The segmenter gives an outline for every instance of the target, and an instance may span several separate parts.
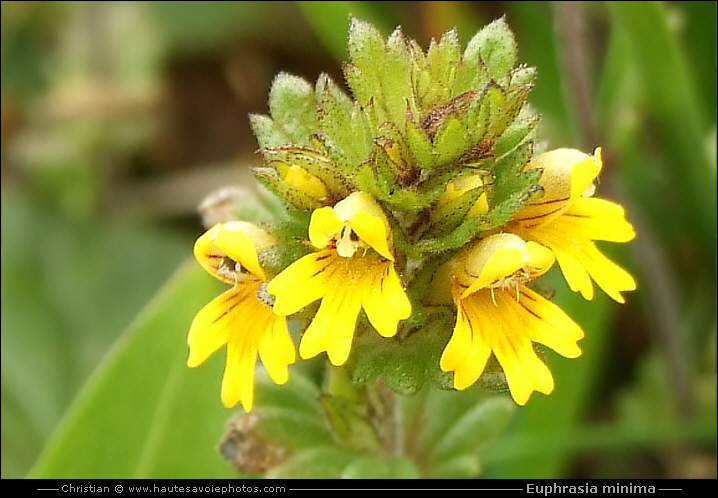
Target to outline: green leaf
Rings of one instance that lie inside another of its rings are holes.
[[[501,135],[496,141],[492,150],[493,153],[497,158],[511,151],[526,140],[532,140],[532,133],[536,128],[540,120],[540,116],[526,112],[525,115],[520,115]]]
[[[294,144],[305,144],[317,127],[316,104],[313,85],[302,78],[281,72],[273,80],[268,102],[271,115],[277,125],[281,127]]]
[[[463,219],[484,192],[484,186],[476,188],[470,189],[456,198],[435,208],[432,214],[433,221],[428,232],[433,234],[445,232],[457,226]]]
[[[291,143],[297,145],[308,145],[311,135],[317,130],[317,106],[313,86],[302,78],[285,73],[279,73],[273,81],[269,96],[269,107],[271,118],[261,115],[250,115],[250,123],[261,148],[277,147]]]
[[[380,122],[392,121],[403,130],[406,117],[407,107],[413,99],[409,48],[400,27],[394,31],[385,44],[379,31],[372,25],[352,18],[349,36],[349,51],[351,64],[345,64],[345,77],[358,104],[362,106],[373,100],[376,107]]]
[[[361,104],[367,104],[371,98],[381,94],[380,72],[382,68],[378,65],[384,55],[385,45],[381,33],[371,24],[352,17],[349,33],[348,47],[351,64],[344,68],[353,68],[348,74],[345,70],[345,76],[356,100]]]
[[[332,436],[327,429],[321,414],[310,414],[292,407],[270,407],[258,406],[252,411],[260,417],[257,431],[266,439],[293,449],[311,448],[320,445],[331,445],[333,441]]]
[[[490,440],[499,436],[510,420],[515,408],[515,404],[510,398],[502,396],[494,396],[478,402],[468,410],[457,420],[451,426],[432,449],[432,457],[438,461],[451,459],[457,455],[473,453],[480,446]]]
[[[386,54],[385,63],[381,73],[382,79],[383,99],[377,101],[384,105],[390,118],[400,129],[404,129],[408,106],[415,107],[410,104],[413,99],[413,91],[411,77],[411,66],[407,42],[400,28],[397,28],[389,37],[386,44]]]
[[[398,393],[407,394],[414,393],[428,383],[443,387],[448,385],[448,375],[439,369],[439,358],[448,340],[450,330],[445,319],[441,319],[403,339],[381,337],[372,331],[357,337],[349,363],[353,381],[361,384],[379,380],[390,389]]]
[[[377,433],[370,420],[367,413],[367,405],[365,400],[354,400],[338,395],[324,395],[320,400],[335,440],[342,446],[359,451],[374,452],[378,451],[381,445]]]
[[[429,169],[435,167],[435,159],[433,153],[433,146],[431,140],[423,129],[412,121],[407,121],[407,137],[409,150],[414,158],[418,169]]]
[[[368,193],[375,198],[385,200],[389,197],[389,193],[384,182],[381,182],[372,166],[369,164],[364,164],[358,168],[355,179],[355,183],[358,189],[367,193]]]
[[[215,355],[197,369],[186,368],[187,347],[186,336],[195,313],[218,293],[218,285],[194,261],[183,266],[117,342],[75,401],[29,476],[35,478],[224,478],[235,475],[215,450],[230,412],[221,405],[219,395],[224,355]]]
[[[293,450],[299,450],[320,445],[330,445],[334,442],[332,436],[328,430],[319,404],[320,392],[318,387],[299,372],[291,371],[289,381],[282,385],[277,385],[266,376],[258,378],[256,385],[255,406],[252,413],[258,415],[257,433],[267,440]]]
[[[321,133],[319,138],[327,150],[336,167],[347,177],[351,177],[359,165],[368,160],[377,132],[373,118],[373,105],[371,101],[362,107],[359,103],[353,103],[328,77],[324,76],[318,80],[316,93],[319,104],[319,120],[321,127]]]
[[[272,118],[266,115],[254,114],[249,114],[250,125],[260,147],[275,147],[284,144],[289,143],[290,139],[286,132],[276,125]]]
[[[490,123],[487,132],[491,138],[497,137],[501,136],[504,132],[514,121],[519,114],[532,88],[532,85],[525,85],[509,91],[506,97],[506,101],[501,106],[496,114],[491,116]]]
[[[414,250],[418,255],[422,255],[447,251],[459,248],[471,241],[481,230],[488,230],[491,225],[491,219],[485,215],[465,219],[459,226],[447,234],[442,236],[423,239],[416,244]]]
[[[514,67],[517,57],[518,48],[512,32],[503,17],[494,21],[483,28],[470,40],[464,53],[464,60],[472,64],[478,59],[482,62],[486,69],[490,78],[498,79]]]
[[[404,457],[384,456],[358,458],[345,468],[341,475],[342,479],[417,479],[421,477],[419,471],[415,465],[410,459]]]
[[[256,384],[255,403],[258,409],[285,408],[300,412],[310,417],[322,417],[318,401],[321,393],[318,387],[305,376],[298,372],[292,371],[288,382],[282,385],[276,384],[265,376],[258,379]]]
[[[500,121],[506,105],[507,97],[505,90],[501,88],[498,84],[492,81],[484,89],[481,96],[479,105],[474,104],[471,108],[469,114],[470,123],[475,123],[476,129],[481,130],[481,135],[475,134],[476,139],[486,136],[490,139],[494,139],[500,135],[500,130],[497,134],[497,122]]]
[[[470,140],[471,140],[465,121],[455,116],[448,116],[439,129],[434,140],[434,153],[436,157],[436,164],[440,166],[443,165],[450,165],[462,156],[471,146]]]
[[[474,454],[468,454],[466,455],[461,455],[455,458],[443,462],[430,468],[427,473],[427,478],[432,479],[467,479],[474,478],[480,475],[481,469],[480,458]]]
[[[533,84],[537,75],[537,71],[535,67],[530,67],[525,65],[521,65],[514,69],[513,69],[507,73],[507,79],[506,84],[510,89]]]
[[[413,182],[417,175],[413,160],[405,137],[395,124],[389,122],[385,122],[380,125],[378,129],[379,135],[375,141],[375,153],[377,157],[377,162],[380,160],[385,161],[387,169],[391,170],[391,175],[384,174],[387,178],[395,176],[401,185],[406,185]]]
[[[501,436],[505,427],[511,419],[515,406],[509,397],[489,394],[477,385],[462,391],[428,389],[411,398],[405,398],[404,405],[408,427],[415,427],[417,432],[412,434],[408,442],[411,453],[417,457],[430,478],[447,477],[476,477],[480,468],[477,449]]]
[[[526,192],[532,187],[536,185],[541,172],[539,171],[533,171],[523,172],[522,168],[530,159],[533,147],[532,141],[524,141],[507,153],[496,159],[494,166],[494,181],[490,196],[490,205],[494,206],[502,203],[513,196],[520,195]],[[517,211],[521,206],[516,206]]]
[[[346,450],[330,446],[328,447],[318,447],[305,450],[295,454],[282,464],[268,471],[265,476],[266,478],[283,479],[337,479],[341,477],[345,469],[356,459],[356,455]]]
[[[426,61],[427,69],[431,77],[431,84],[430,88],[434,94],[428,101],[423,103],[428,108],[433,107],[438,104],[449,100],[454,97],[460,95],[452,93],[453,85],[456,74],[456,68],[460,63],[462,54],[458,35],[455,30],[450,30],[443,34],[438,44],[433,39],[426,54]]]
[[[193,239],[177,236],[148,223],[142,228],[129,224],[126,219],[106,216],[72,220],[55,207],[49,206],[46,198],[21,198],[9,188],[2,193],[2,240],[13,241],[2,247],[2,335],[2,478],[22,478],[35,462],[66,411],[106,351],[136,314],[156,292],[158,288],[187,256]]]

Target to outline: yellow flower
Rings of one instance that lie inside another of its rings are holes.
[[[325,201],[329,196],[326,185],[320,179],[306,171],[305,169],[297,165],[291,165],[286,171],[285,181],[292,187],[308,195],[319,202]]]
[[[198,366],[222,346],[227,344],[227,359],[221,390],[221,398],[225,406],[231,407],[240,401],[247,412],[252,409],[254,375],[258,353],[271,379],[278,384],[286,383],[288,376],[288,367],[295,359],[294,345],[290,337],[285,317],[275,315],[270,304],[265,302],[261,296],[265,291],[261,288],[266,276],[260,264],[258,254],[261,250],[274,243],[271,236],[258,227],[247,222],[229,222],[216,225],[200,237],[195,243],[194,254],[200,265],[211,274],[232,287],[202,308],[194,319],[188,335],[189,355],[187,363],[189,367]]]
[[[356,322],[359,312],[363,307],[371,324],[382,336],[390,337],[396,334],[398,321],[410,317],[411,306],[393,264],[391,232],[388,222],[379,205],[367,193],[355,192],[334,206],[317,209],[312,214],[309,227],[309,240],[319,250],[303,257],[288,267],[269,283],[267,290],[276,297],[274,311],[279,315],[290,315],[321,298],[320,307],[302,338],[299,351],[302,358],[310,358],[325,350],[332,364],[340,365],[346,362],[350,351]]]
[[[593,298],[592,278],[613,300],[623,303],[622,291],[634,290],[637,286],[632,276],[601,253],[593,241],[598,240],[618,242],[628,242],[636,236],[633,227],[626,219],[624,210],[619,204],[606,200],[592,197],[595,189],[593,182],[602,168],[601,149],[597,148],[593,157],[573,149],[560,149],[541,154],[527,165],[528,169],[543,168],[541,183],[546,195],[521,210],[507,228],[527,240],[533,240],[551,249],[556,258],[570,288],[589,300]]]
[[[582,353],[576,342],[583,337],[583,331],[558,307],[527,287],[524,283],[546,272],[554,262],[551,251],[534,242],[526,242],[514,234],[500,233],[483,239],[450,266],[450,283],[452,296],[457,307],[457,320],[451,338],[441,356],[440,363],[442,371],[455,371],[454,384],[457,389],[464,389],[472,385],[480,377],[492,352],[503,369],[512,396],[518,404],[525,404],[533,391],[549,394],[554,388],[553,378],[548,368],[539,358],[533,348],[532,342],[542,343],[565,357],[575,358]]]
[[[484,182],[481,175],[476,174],[452,180],[448,182],[446,189],[442,194],[438,200],[438,205],[444,205],[456,199],[465,193],[473,189],[479,188],[484,186]],[[467,212],[466,217],[473,217],[486,214],[489,210],[486,192],[483,192]]]

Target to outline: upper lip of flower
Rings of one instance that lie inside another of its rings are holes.
[[[487,288],[501,288],[514,287],[519,284],[542,275],[551,267],[554,261],[554,256],[550,250],[534,242],[526,242],[516,235],[509,233],[499,233],[484,239],[472,248],[460,261],[456,276],[457,282],[464,289],[460,297],[464,298],[480,289]]]
[[[217,224],[198,238],[194,246],[194,253],[197,260],[205,270],[224,282],[235,285],[241,279],[252,277],[261,280],[266,280],[266,275],[259,262],[258,250],[273,243],[273,239],[259,228],[249,223],[236,221],[223,224]]]
[[[332,207],[325,207],[315,210],[312,215],[309,227],[309,237],[312,244],[319,249],[324,248],[336,241],[339,254],[345,257],[350,257],[362,243],[373,249],[383,257],[394,262],[394,256],[391,250],[391,232],[388,221],[381,208],[369,195],[363,192],[355,192]]]
[[[595,150],[593,157],[574,149],[557,149],[541,154],[528,163],[525,169],[532,169],[539,168],[543,169],[540,184],[544,191],[544,195],[536,201],[532,202],[519,211],[514,218],[514,222],[529,227],[544,225],[564,213],[578,197],[592,195],[595,188],[593,183],[602,169],[602,154],[600,147]]]

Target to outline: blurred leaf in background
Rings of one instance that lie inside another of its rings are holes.
[[[191,251],[192,241],[201,229],[194,207],[214,188],[231,183],[254,188],[245,166],[260,164],[247,114],[266,112],[267,94],[276,73],[285,71],[313,81],[324,71],[340,83],[350,14],[375,24],[386,37],[396,25],[426,48],[431,39],[456,26],[462,45],[482,26],[503,15],[518,39],[519,60],[539,70],[529,101],[542,116],[541,135],[550,147],[604,148],[607,163],[597,191],[624,204],[639,236],[630,248],[605,252],[637,276],[638,288],[621,307],[598,295],[588,304],[549,274],[557,303],[584,327],[583,356],[570,365],[557,355],[547,357],[558,387],[550,397],[538,397],[514,413],[502,437],[471,450],[481,457],[483,477],[546,478],[716,477],[716,2],[442,2],[2,2],[2,477],[24,477],[44,451],[32,477],[163,477],[178,476],[219,477],[234,475],[216,449],[230,411],[221,407],[215,390],[222,366],[219,358],[202,370],[186,371],[183,353],[190,318],[212,293],[210,279],[186,269],[169,279]],[[113,467],[97,466],[123,452],[107,434],[128,434],[144,445]],[[89,449],[104,452],[94,463],[78,456]],[[135,398],[130,389],[145,379],[151,384]],[[365,475],[366,466],[358,460],[348,475]],[[391,463],[399,474],[409,468],[400,460]],[[142,404],[156,392],[158,404]],[[145,408],[128,414],[134,401]],[[195,429],[194,437],[172,441]]]

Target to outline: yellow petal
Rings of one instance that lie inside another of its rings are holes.
[[[460,301],[456,324],[450,341],[442,354],[440,365],[443,371],[454,371],[454,385],[456,389],[462,390],[468,388],[476,382],[483,371],[491,353],[491,343],[485,335],[486,330],[480,313],[476,313],[476,299],[474,294],[465,299]]]
[[[192,324],[188,338],[190,349],[188,363],[190,367],[198,365],[223,345],[227,344],[227,361],[223,378],[221,392],[222,402],[229,408],[241,401],[246,411],[250,411],[252,405],[254,372],[256,366],[258,347],[262,352],[262,359],[272,379],[280,383],[287,381],[287,364],[294,362],[294,349],[287,327],[285,318],[276,316],[270,307],[264,304],[257,296],[260,282],[256,280],[241,283],[213,300],[199,312]]]
[[[385,222],[385,227],[388,232],[389,226],[384,213],[380,206],[369,194],[359,191],[353,193],[335,205],[334,209],[339,219],[343,222],[351,222],[354,217],[359,213],[365,213],[378,218]]]
[[[227,343],[231,329],[236,325],[236,315],[238,305],[247,297],[248,289],[243,286],[236,289],[230,289],[214,299],[200,310],[192,322],[188,336],[189,354],[187,365],[192,368],[201,364],[212,354]]]
[[[636,282],[630,274],[600,252],[594,243],[588,241],[582,255],[581,261],[597,285],[613,299],[620,303],[626,302],[619,292],[626,291],[636,290]]]
[[[529,340],[522,338],[516,341],[511,341],[506,337],[502,337],[493,350],[505,374],[511,395],[518,405],[524,405],[535,390],[549,395],[554,389],[554,381],[549,369],[538,357]]]
[[[305,359],[313,357],[326,350],[330,361],[334,365],[341,365],[345,363],[349,355],[353,338],[356,322],[361,306],[361,297],[355,285],[345,285],[340,281],[332,281],[332,290],[323,299],[316,315],[302,337],[299,349],[300,356]]]
[[[509,233],[502,233],[490,236],[482,240],[470,250],[464,258],[457,273],[460,282],[468,287],[461,297],[465,297],[480,289],[498,285],[504,279],[509,277],[520,270],[525,270],[531,278],[535,278],[544,273],[550,268],[554,260],[552,252],[534,242],[527,243],[517,235]]]
[[[594,175],[594,179],[599,175],[602,170],[602,149],[601,147],[597,147],[594,151],[594,155],[593,156],[596,170]]]
[[[196,242],[194,246],[194,253],[197,260],[205,270],[220,279],[228,283],[235,283],[225,276],[217,275],[217,270],[224,256],[228,256],[239,263],[253,274],[262,280],[266,277],[259,263],[258,252],[275,243],[273,238],[262,229],[250,223],[236,221],[223,224],[218,224],[203,234]]]
[[[404,290],[401,282],[391,262],[387,261],[378,265],[373,276],[364,280],[364,287],[362,291],[362,305],[370,322],[381,336],[390,337],[396,334],[399,320],[408,318],[411,314],[411,304]]]
[[[343,364],[348,357],[359,312],[363,305],[372,324],[382,336],[392,336],[396,333],[398,321],[408,317],[411,312],[411,306],[391,262],[373,252],[348,258],[339,256],[332,248],[305,256],[287,268],[271,281],[266,290],[276,296],[274,311],[279,315],[291,314],[317,299],[322,299],[319,309],[302,338],[299,349],[300,355],[304,358],[312,357],[323,351],[327,352],[331,362],[336,365]]]
[[[570,234],[570,228],[561,223],[554,223],[533,230],[532,234],[537,241],[550,248],[555,254],[565,278],[571,289],[580,291],[585,299],[592,299],[593,291],[588,276],[613,299],[621,303],[626,302],[620,293],[624,291],[635,290],[636,282],[629,273],[602,254],[591,240],[585,237],[578,237]]]
[[[576,163],[573,168],[571,178],[571,195],[572,201],[577,199],[581,196],[586,195],[589,191],[592,195],[594,189],[593,182],[597,177],[602,168],[601,149],[597,148],[594,156],[588,156],[581,161]]]
[[[486,193],[483,193],[467,213],[466,217],[474,217],[482,215],[488,213],[489,207]]]
[[[284,384],[288,379],[288,365],[294,363],[296,357],[294,345],[289,333],[286,318],[274,316],[271,320],[266,331],[262,336],[258,345],[258,349],[261,360],[271,379],[277,384]]]
[[[331,208],[326,207],[315,210],[312,214],[309,227],[309,239],[316,248],[324,248],[339,235],[344,226],[348,225],[361,240],[389,260],[394,260],[391,250],[391,231],[387,219],[378,203],[370,196],[363,192],[354,192]],[[354,255],[354,250],[348,254],[341,254],[347,257]]]
[[[483,181],[481,175],[472,175],[464,177],[458,179],[449,181],[445,190],[439,198],[438,203],[447,203],[459,197],[459,196],[472,189],[482,187],[483,185]]]
[[[319,201],[327,200],[328,192],[326,185],[317,177],[309,173],[303,168],[297,165],[292,165],[287,171],[285,178],[285,180],[289,185]]]
[[[457,320],[450,339],[445,348],[440,359],[440,367],[444,372],[460,370],[466,363],[465,359],[471,346],[472,334],[471,326],[462,306],[458,306],[457,313]]]
[[[547,248],[542,245],[532,241],[527,241],[523,257],[524,259],[525,268],[529,270],[531,279],[534,279],[546,273],[551,267],[555,260],[553,253]]]
[[[392,244],[391,237],[391,227],[380,205],[369,195],[363,192],[355,192],[335,205],[334,209],[339,219],[344,222],[348,222],[356,234],[366,243],[387,259],[394,260],[389,248]]]
[[[525,404],[534,390],[548,394],[555,388],[553,378],[548,368],[535,352],[532,342],[540,342],[568,357],[576,357],[581,354],[576,342],[583,337],[583,332],[562,310],[522,285],[518,303],[513,291],[497,289],[493,291],[484,289],[458,301],[457,321],[453,334],[442,355],[440,362],[443,371],[455,371],[454,384],[457,389],[463,389],[475,383],[483,371],[490,353],[494,353],[505,374],[512,396],[518,404]],[[460,289],[454,289],[455,297],[460,293]]]
[[[596,156],[593,157],[574,149],[558,149],[541,154],[532,160],[526,166],[527,170],[539,168],[543,170],[539,184],[544,188],[544,195],[521,210],[514,218],[514,222],[524,227],[538,226],[547,223],[561,215],[575,199],[579,198],[589,187],[600,171],[601,167],[601,160],[600,149],[596,149]]]
[[[492,350],[503,370],[512,396],[517,403],[521,405],[525,404],[534,390],[547,394],[551,393],[554,387],[553,378],[548,368],[538,357],[533,347],[526,328],[513,329],[512,324],[513,312],[504,306],[494,305],[493,300],[488,291],[482,291],[473,299],[480,300],[479,305],[484,317],[483,321],[486,325],[491,340]],[[498,291],[499,295],[505,295],[508,291]]]
[[[231,338],[228,344],[227,359],[221,389],[221,399],[224,405],[229,408],[233,407],[237,402],[241,402],[245,411],[250,412],[253,404],[254,375],[256,366],[257,352],[256,347],[245,347],[241,340],[243,338]]]
[[[467,295],[479,289],[487,287],[491,284],[493,284],[523,268],[524,264],[521,249],[516,248],[514,249],[506,249],[500,250],[492,254],[482,270],[479,276],[464,294]]]
[[[438,204],[445,204],[457,198],[468,191],[477,188],[483,187],[484,183],[481,175],[476,174],[464,177],[454,180],[448,182],[446,189],[438,199]],[[489,209],[486,193],[483,193],[467,213],[466,217],[475,217],[487,213]]]
[[[371,214],[362,212],[355,215],[350,222],[351,227],[360,238],[377,252],[390,261],[394,261],[394,258],[389,247],[389,237],[391,232],[387,231],[386,223],[383,219]]]
[[[504,291],[497,292],[495,296],[498,306],[506,309],[505,316],[507,316],[515,329],[525,329],[531,341],[543,344],[565,357],[572,358],[580,356],[581,350],[576,342],[584,337],[582,329],[565,314],[561,308],[542,297],[527,287],[522,285],[520,289],[519,300],[516,301],[514,292]]]
[[[575,253],[563,249],[564,245],[551,244],[551,247],[564,277],[571,290],[575,292],[579,291],[585,300],[592,300],[594,294],[593,285],[589,274],[585,267],[581,264],[580,260],[575,257]]]
[[[328,282],[332,272],[337,270],[334,265],[339,257],[333,249],[327,249],[306,255],[292,264],[271,280],[267,287],[267,291],[275,296],[274,312],[279,315],[284,316],[292,314],[325,295],[330,289]]]
[[[339,232],[343,226],[343,221],[338,218],[334,209],[330,207],[324,207],[313,211],[309,226],[309,234],[310,242],[316,247],[321,249],[327,246]]]
[[[553,223],[560,223],[566,226],[566,230],[593,240],[603,240],[617,242],[626,242],[632,240],[636,235],[633,227],[625,218],[625,212],[622,206],[607,200],[598,198],[579,198],[567,209],[563,216],[556,219]]]
[[[237,323],[230,334],[227,352],[227,361],[221,389],[221,398],[226,407],[232,407],[240,400],[246,412],[251,411],[253,399],[254,376],[257,362],[258,346],[264,336],[271,333],[273,320],[278,319],[268,306],[264,305],[255,295],[243,301],[244,309],[241,315],[243,327]]]
[[[457,269],[457,276],[463,285],[469,287],[464,293],[463,297],[475,291],[512,274],[523,267],[523,251],[525,244],[521,238],[513,234],[501,233],[484,238],[478,243],[470,248]]]

